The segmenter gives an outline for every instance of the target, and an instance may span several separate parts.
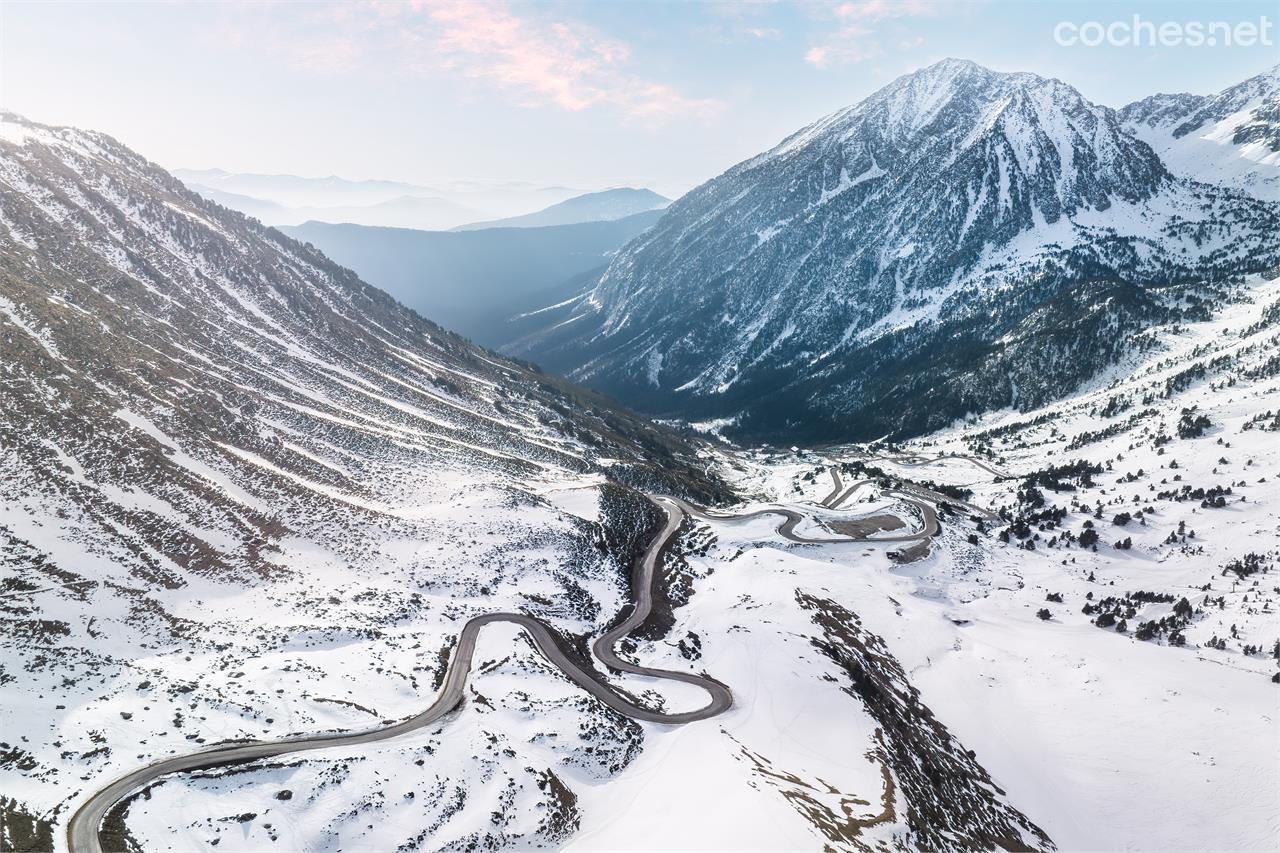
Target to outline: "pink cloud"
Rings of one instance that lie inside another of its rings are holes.
[[[810,48],[805,54],[805,61],[811,64],[819,67],[823,67],[829,62],[830,48],[826,46],[816,46]]]
[[[860,25],[847,25],[840,28],[832,34],[821,44],[813,46],[805,53],[805,61],[819,68],[824,68],[834,64],[853,63],[861,62],[879,56],[883,52],[878,38],[874,30]]]
[[[892,2],[885,0],[854,0],[854,2],[844,2],[837,5],[834,10],[835,16],[843,20],[880,20],[886,18],[931,16],[937,12],[937,4],[931,0],[896,0]]]
[[[514,9],[503,0],[352,0],[348,2],[305,4],[258,2],[227,3],[220,7],[223,19],[213,39],[228,49],[266,52],[305,74],[339,74],[354,71],[466,78],[504,93],[522,107],[554,107],[575,112],[597,108],[612,109],[627,118],[653,124],[679,117],[713,114],[724,106],[717,100],[687,96],[674,86],[635,73],[631,46],[573,20],[551,15],[549,8],[531,4]]]
[[[882,38],[878,33],[877,24],[888,19],[926,17],[934,15],[938,10],[937,4],[930,0],[850,0],[832,5],[827,10],[828,19],[836,23],[835,29],[819,42],[808,49],[804,57],[806,62],[818,68],[823,68],[836,64],[860,62],[883,55]]]
[[[715,100],[687,97],[671,86],[630,73],[631,49],[625,42],[605,36],[574,21],[538,18],[514,13],[505,3],[474,0],[414,0],[410,3],[372,3],[376,25],[400,28],[400,42],[409,52],[404,63],[418,72],[442,71],[482,82],[511,95],[520,105],[529,107],[552,106],[575,112],[597,107],[612,107],[630,118],[657,121],[679,116],[705,114],[721,107]]]

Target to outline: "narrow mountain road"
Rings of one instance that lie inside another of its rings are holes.
[[[824,504],[830,509],[837,509],[849,499],[855,491],[856,491],[862,486],[873,481],[864,479],[855,482],[850,485],[840,494],[833,500]]]
[[[841,494],[843,486],[841,477],[837,467],[833,466],[828,469],[833,481],[834,490],[820,502],[822,506],[833,506],[832,502]]]
[[[888,544],[920,541],[936,535],[940,528],[936,511],[930,504],[903,492],[892,491],[886,493],[896,495],[919,511],[924,527],[919,531],[888,536],[854,537],[812,537],[796,534],[796,526],[806,518],[801,513],[786,507],[768,507],[742,514],[720,514],[701,509],[677,498],[666,498],[688,514],[705,520],[727,523],[737,523],[772,515],[780,516],[783,520],[776,529],[777,534],[790,541],[803,544]]]
[[[1009,478],[1010,474],[976,457],[953,452],[932,457],[916,454],[897,454],[866,456],[859,460],[863,462],[887,461],[909,468],[924,467],[951,459],[968,462],[986,471],[998,479]],[[919,498],[937,503],[949,503],[963,508],[988,520],[998,518],[998,514],[979,506],[914,484],[900,483],[899,495],[920,506],[910,498]],[[833,480],[837,485],[837,490],[823,499],[819,505],[829,509],[836,509],[846,502],[857,489],[874,481],[862,480],[852,483],[842,492],[838,489],[841,482],[837,465],[833,463],[829,468]]]
[[[933,457],[925,456],[919,454],[901,453],[896,454],[868,457],[868,461],[879,460],[889,461],[910,468],[927,466],[950,459],[965,461],[988,472],[999,479],[1009,477],[1008,473],[977,457],[969,455],[954,453],[948,453]]]
[[[594,642],[592,652],[607,667],[616,671],[692,684],[706,690],[711,700],[690,712],[661,713],[639,705],[615,691],[597,669],[584,667],[563,651],[568,645],[554,628],[537,618],[522,613],[499,612],[476,616],[466,622],[450,657],[444,681],[434,702],[425,711],[401,721],[368,730],[299,736],[265,741],[240,741],[224,743],[183,755],[162,759],[128,773],[95,792],[72,814],[65,837],[70,853],[103,853],[99,833],[104,817],[118,803],[164,776],[227,764],[246,762],[308,751],[366,744],[390,739],[437,723],[462,702],[480,630],[490,623],[505,622],[521,626],[544,656],[572,681],[617,712],[637,720],[676,725],[714,717],[733,706],[731,689],[707,675],[645,667],[625,660],[615,653],[615,644],[644,622],[652,610],[654,580],[660,555],[688,515],[711,521],[736,523],[771,515],[782,517],[776,532],[791,542],[811,544],[851,544],[867,545],[925,540],[939,532],[938,518],[932,506],[904,492],[895,493],[918,511],[924,526],[918,532],[880,537],[811,538],[794,532],[805,516],[787,507],[768,507],[742,514],[713,513],[675,497],[649,496],[666,513],[665,523],[648,547],[636,571],[634,587],[636,596],[630,616]],[[837,474],[833,473],[837,497],[844,487]]]

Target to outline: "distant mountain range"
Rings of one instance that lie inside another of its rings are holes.
[[[517,182],[452,181],[429,186],[395,181],[373,180],[353,181],[333,176],[319,178],[249,173],[231,173],[219,169],[197,170],[178,170],[173,173],[190,188],[221,204],[257,218],[269,225],[296,225],[306,221],[347,222],[379,226],[443,230],[488,217],[529,213],[579,195],[580,191],[568,187]]]
[[[308,221],[428,230],[471,229],[503,226],[532,227],[614,219],[664,206],[669,200],[647,189],[619,188],[585,194],[569,187],[518,182],[452,181],[429,186],[393,181],[352,181],[332,176],[323,178],[227,172],[218,169],[178,170],[173,173],[190,188],[209,199],[254,217],[269,225],[299,225]]]
[[[639,213],[662,208],[669,204],[671,200],[648,189],[626,188],[615,188],[599,192],[585,194],[550,206],[534,213],[484,222],[473,223],[453,229],[458,231],[505,227],[542,227],[586,222],[616,220]]]
[[[1261,198],[1280,202],[1280,65],[1215,95],[1202,96],[1187,94],[1155,95],[1126,106],[1120,113],[1126,129],[1150,144],[1172,172],[1203,181],[1237,187]]]
[[[404,195],[365,205],[307,206],[290,207],[272,200],[228,192],[188,181],[189,188],[210,200],[258,219],[264,223],[279,226],[294,225],[313,220],[348,222],[395,227],[412,227],[432,230],[448,228],[455,222],[479,215],[480,211],[444,198]]]
[[[434,321],[483,345],[494,346],[510,343],[522,333],[512,321],[518,315],[556,303],[589,289],[617,250],[655,224],[662,215],[662,210],[650,210],[617,219],[540,227],[508,227],[446,232],[310,222],[297,226],[280,226],[283,232],[314,245],[331,258],[357,272],[363,278]]]
[[[195,170],[175,169],[173,174],[185,183],[195,183],[219,190],[273,200],[285,206],[358,206],[374,204],[401,196],[420,197],[468,197],[476,200],[475,206],[488,208],[508,206],[536,208],[578,195],[582,192],[568,187],[513,181],[450,181],[428,186],[396,181],[376,180],[353,181],[335,176],[315,178],[284,174],[235,173],[217,169]]]
[[[1026,73],[999,73],[962,60],[945,60],[888,85],[862,102],[805,127],[771,150],[738,165],[674,202],[656,226],[623,248],[589,294],[546,311],[543,329],[507,348],[657,415],[725,424],[727,434],[753,438],[851,439],[920,433],[972,412],[1007,406],[1030,408],[1062,395],[1141,344],[1143,330],[1155,322],[1175,322],[1241,275],[1280,263],[1280,208],[1240,190],[1249,180],[1220,185],[1195,182],[1214,170],[1172,172],[1155,149],[1129,131],[1140,123],[1163,128],[1177,141],[1222,115],[1235,116],[1230,150],[1269,170],[1259,151],[1274,145],[1277,107],[1274,71],[1215,98],[1179,101],[1165,110],[1135,106],[1122,113],[1091,103],[1066,83]]]

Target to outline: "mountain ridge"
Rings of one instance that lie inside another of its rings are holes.
[[[507,218],[472,223],[454,227],[451,231],[461,231],[508,227],[542,227],[571,224],[592,221],[609,221],[665,207],[671,200],[648,189],[642,188],[622,187],[576,196],[535,212]]]
[[[177,169],[173,174],[193,188],[207,190],[206,195],[273,225],[297,225],[309,219],[331,222],[352,222],[374,226],[443,229],[489,216],[522,214],[574,196],[577,192],[566,187],[507,181],[453,181],[430,186],[390,180],[351,180],[335,176],[316,178],[287,174],[238,173],[218,169],[196,170]]]
[[[1230,186],[1270,201],[1280,201],[1280,64],[1212,95],[1172,94],[1153,95],[1123,107],[1118,113],[1127,128],[1152,146],[1176,173],[1198,180]]]
[[[1049,378],[1016,366],[1036,308],[1075,288],[1124,279],[1139,285],[1207,280],[1268,267],[1276,261],[1275,209],[1231,190],[1187,182],[1171,174],[1150,146],[1125,131],[1117,111],[1090,103],[1063,82],[1025,73],[1001,74],[964,60],[946,60],[893,82],[863,101],[819,120],[675,201],[656,227],[624,248],[587,299],[512,350],[660,416],[699,420],[737,419],[728,434],[767,440],[807,423],[816,425],[808,438],[866,438],[935,428],[964,413],[1012,403],[1032,405],[1063,393],[1115,356],[1106,348],[1053,354],[1081,365]],[[901,383],[942,397],[934,411],[890,414],[884,405]],[[957,340],[946,387],[935,385],[910,367],[924,353],[934,354]],[[1163,313],[1149,294],[1137,294],[1115,319],[1132,334]],[[1071,324],[1071,315],[1058,312],[1053,322]]]

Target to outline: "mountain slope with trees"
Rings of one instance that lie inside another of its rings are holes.
[[[663,211],[636,213],[619,219],[540,227],[505,227],[453,232],[310,222],[297,226],[281,226],[281,231],[310,244],[402,302],[449,329],[486,346],[501,347],[519,336],[511,322],[520,314],[550,305],[587,288],[575,281],[593,270],[597,276],[621,247],[657,223]]]
[[[674,202],[657,226],[621,250],[591,293],[507,350],[592,385],[655,415],[716,423],[728,434],[746,439],[831,440],[923,433],[970,412],[1008,406],[1035,407],[1074,388],[1141,341],[1146,326],[1199,311],[1221,283],[1275,266],[1280,256],[1278,207],[1227,188],[1192,182],[1171,174],[1151,147],[1126,131],[1117,112],[1091,103],[1063,82],[1024,73],[997,73],[967,61],[946,60],[896,81],[860,103],[803,128],[770,151],[741,163]]]

